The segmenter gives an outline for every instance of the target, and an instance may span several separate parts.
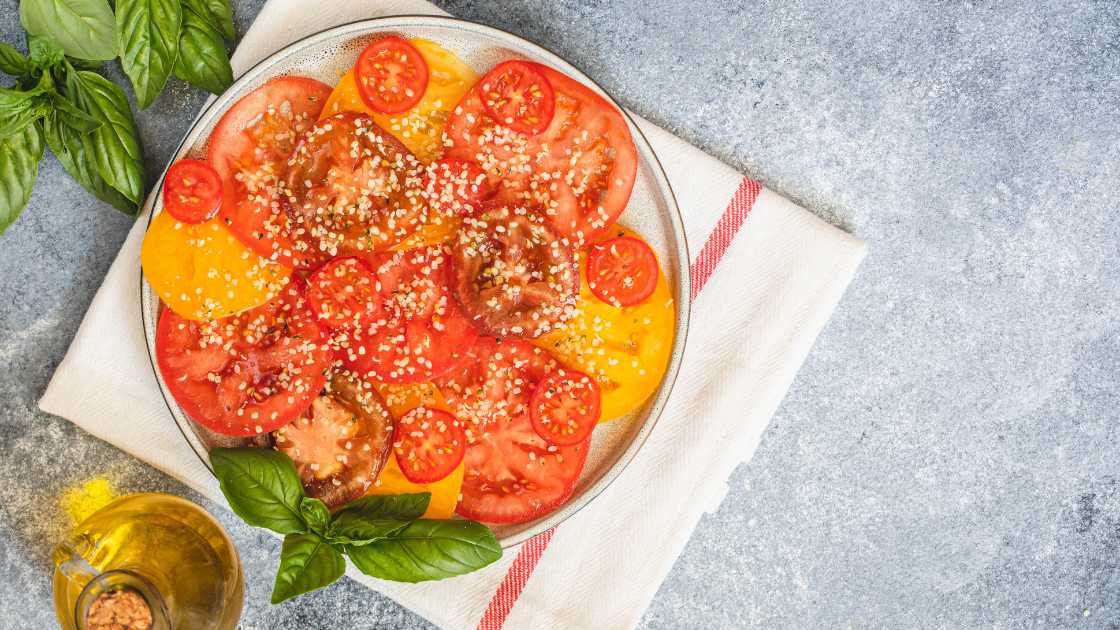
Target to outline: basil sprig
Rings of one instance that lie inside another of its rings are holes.
[[[487,566],[501,557],[501,548],[490,529],[479,523],[467,520],[420,520],[430,501],[430,493],[367,496],[342,506],[332,515],[322,502],[306,496],[292,461],[283,453],[265,448],[212,449],[209,458],[222,490],[233,511],[247,523],[285,534],[272,600],[274,604],[331,584],[344,573],[346,555],[362,573],[381,579],[406,582],[434,580],[465,574]]]

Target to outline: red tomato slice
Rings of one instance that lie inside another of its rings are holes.
[[[423,214],[422,165],[397,139],[377,126],[369,115],[344,112],[320,121],[305,133],[289,159],[282,189],[284,199],[281,205],[296,228],[297,239],[309,259],[320,262],[340,253],[352,255],[384,250],[400,242],[417,229]]]
[[[594,379],[577,371],[560,368],[547,375],[537,386],[530,403],[530,413],[533,427],[537,434],[553,445],[574,446],[589,438],[600,418],[601,397],[599,388]]]
[[[464,424],[469,444],[473,443],[495,423],[504,422],[529,413],[529,402],[537,384],[549,372],[560,366],[546,351],[526,342],[507,339],[499,342],[494,337],[480,336],[460,363],[435,381],[455,415]]]
[[[589,248],[587,263],[588,286],[595,296],[607,303],[619,307],[632,306],[643,302],[656,290],[659,273],[659,267],[654,251],[643,241],[635,237],[623,236],[596,243]]]
[[[173,163],[165,176],[163,190],[164,208],[176,219],[184,223],[195,224],[205,222],[217,214],[222,202],[222,184],[220,176],[208,163],[199,160],[185,159]]]
[[[403,415],[396,425],[393,437],[393,446],[399,468],[409,481],[420,484],[433,483],[446,477],[454,471],[462,461],[466,448],[466,440],[461,425],[453,415],[445,411],[420,406]]]
[[[589,448],[589,439],[570,447],[551,445],[537,434],[530,418],[530,400],[539,383],[560,366],[546,351],[527,342],[480,337],[468,356],[459,366],[435,381],[455,414],[463,423],[469,445],[464,459],[465,471],[461,500],[456,510],[461,516],[489,523],[520,523],[540,518],[563,504],[570,496],[582,470]]]
[[[438,245],[369,257],[376,278],[375,289],[379,302],[375,305],[379,320],[364,329],[350,331],[349,337],[340,348],[341,359],[358,372],[371,374],[376,380],[396,384],[427,382],[453,368],[469,351],[478,334],[451,295],[448,285],[450,264],[446,248]]]
[[[328,262],[313,273],[308,280],[307,299],[319,321],[331,328],[341,328],[349,326],[360,328],[369,325],[376,317],[375,275],[364,261],[355,257],[341,257]]]
[[[236,436],[251,436],[271,431],[290,422],[308,408],[325,383],[325,372],[331,362],[331,353],[324,342],[321,330],[302,296],[303,288],[294,281],[277,297],[263,305],[235,315],[212,321],[185,320],[170,309],[164,309],[157,326],[156,355],[161,374],[170,392],[187,414],[200,423],[219,433]]]
[[[323,392],[313,400],[309,409],[294,421],[276,430],[273,434],[276,448],[292,459],[307,494],[324,502],[329,507],[340,506],[363,495],[371,486],[388,459],[393,428],[392,417],[382,398],[372,386],[351,374],[338,373],[331,378]]]
[[[307,266],[303,255],[296,249],[291,222],[276,204],[278,186],[288,158],[302,133],[313,124],[331,91],[330,87],[314,79],[295,76],[282,76],[271,80],[239,100],[223,116],[209,138],[208,161],[223,179],[224,197],[220,213],[226,225],[239,240],[265,258],[291,266]]]
[[[476,162],[459,159],[443,159],[429,165],[425,175],[424,190],[429,203],[436,211],[449,216],[468,216],[476,214],[482,208],[482,203],[492,195],[492,190],[485,174]]]
[[[636,176],[637,152],[625,119],[619,110],[589,88],[561,73],[539,64],[525,62],[548,80],[555,94],[555,111],[550,124],[540,135],[528,136],[501,125],[486,111],[480,82],[465,95],[450,116],[445,131],[448,143],[447,157],[474,160],[480,164],[497,190],[495,202],[541,208],[560,233],[576,243],[587,242],[606,231],[622,212],[628,202]]]
[[[354,68],[358,91],[365,104],[377,113],[392,115],[407,111],[419,102],[427,89],[429,77],[428,66],[418,50],[407,40],[394,36],[389,36],[378,40],[366,48],[359,56]]]
[[[548,80],[530,64],[522,61],[511,60],[499,64],[489,71],[480,81],[483,104],[488,114],[500,124],[527,135],[534,135],[542,132],[548,127],[553,117],[555,106],[555,96]]]

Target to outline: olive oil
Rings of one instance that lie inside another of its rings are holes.
[[[56,612],[62,627],[68,630],[85,630],[91,607],[103,609],[117,601],[148,606],[151,613],[151,628],[204,628],[233,629],[240,616],[244,589],[240,561],[228,537],[214,518],[189,501],[166,494],[134,494],[113,501],[78,525],[72,537],[55,549],[54,595]],[[131,591],[141,597],[110,597],[113,591]]]

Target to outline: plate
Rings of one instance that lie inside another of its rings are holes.
[[[690,301],[689,258],[679,209],[666,176],[653,151],[629,114],[625,115],[638,150],[639,160],[633,194],[619,221],[642,234],[658,254],[675,298],[676,314],[675,340],[665,378],[650,399],[631,415],[599,426],[595,431],[587,462],[572,497],[562,508],[536,521],[515,525],[495,526],[494,531],[504,548],[516,545],[561,523],[597,497],[624,470],[650,434],[667,401],[681,361],[687,331]],[[516,57],[546,64],[573,77],[603,95],[625,113],[625,109],[580,70],[544,48],[512,34],[494,28],[454,18],[430,16],[396,16],[361,21],[332,28],[296,41],[251,68],[201,112],[172,157],[204,156],[207,139],[223,113],[241,97],[275,76],[288,74],[310,76],[333,86],[353,65],[359,53],[374,38],[388,34],[429,39],[457,54],[481,75],[498,62]],[[147,281],[141,278],[141,310],[147,345],[153,369],[168,409],[188,443],[208,468],[208,448],[246,444],[246,440],[218,435],[193,422],[177,405],[163,381],[155,362],[155,334],[159,301]],[[151,217],[162,211],[162,194],[150,194]],[[162,187],[162,175],[156,189]]]

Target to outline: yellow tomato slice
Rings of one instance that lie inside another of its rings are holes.
[[[420,484],[414,483],[405,478],[396,461],[395,455],[390,455],[389,459],[367,494],[383,495],[427,492],[431,493],[431,500],[427,509],[422,518],[435,519],[446,519],[453,515],[458,501],[464,474],[464,465],[460,464],[450,475],[434,483]],[[402,385],[378,384],[374,385],[384,399],[394,419],[398,419],[406,413],[419,406],[423,405],[428,407],[450,411],[440,391],[433,384]]]
[[[320,119],[346,111],[360,112],[372,115],[376,123],[400,140],[423,162],[433,162],[443,155],[442,139],[444,126],[451,112],[466,91],[479,80],[479,75],[468,65],[453,53],[430,41],[423,39],[412,39],[411,41],[429,66],[429,83],[424,95],[419,103],[408,111],[398,115],[390,116],[374,113],[363,102],[357,88],[352,69],[343,75],[324,105]],[[456,233],[460,222],[457,218],[431,212],[422,227],[394,249],[398,250],[443,242]]]
[[[258,306],[268,301],[288,282],[292,270],[261,257],[243,245],[216,218],[200,224],[184,224],[165,212],[153,218],[142,245],[141,260],[144,275],[162,301],[184,318],[196,320],[216,319]]]
[[[563,362],[594,377],[600,386],[602,397],[601,421],[608,421],[626,415],[641,406],[658,387],[666,371],[673,344],[675,319],[673,299],[663,270],[659,275],[657,286],[652,295],[640,304],[619,308],[599,300],[591,291],[587,283],[586,256],[581,251],[581,286],[577,315],[562,328],[538,338],[534,343],[549,350]],[[641,238],[638,234],[616,225],[605,237],[630,236]]]

